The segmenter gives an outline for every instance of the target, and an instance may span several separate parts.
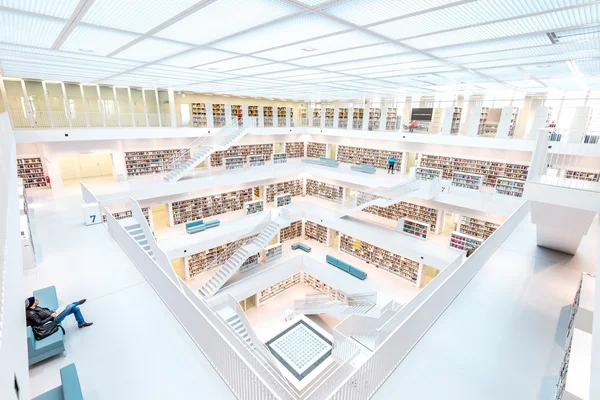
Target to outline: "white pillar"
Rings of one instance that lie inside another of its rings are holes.
[[[335,129],[339,128],[339,107],[336,103],[336,105],[334,105],[334,110],[333,127]]]
[[[478,135],[478,131],[481,117],[482,110],[482,106],[472,105],[469,110],[468,127],[467,136],[472,136],[476,137]]]
[[[264,128],[264,106],[258,106],[258,127]]]
[[[582,107],[576,107],[575,114],[571,123],[567,137],[566,141],[572,143],[579,142],[583,142],[583,137],[588,126],[589,122],[590,111],[591,111],[590,107],[584,106]]]
[[[443,135],[450,135],[452,127],[454,111],[454,107],[445,107],[442,112],[441,133]]]
[[[205,103],[206,110],[207,128],[214,128],[214,119],[213,114],[212,103]]]
[[[225,124],[228,125],[232,123],[231,106],[231,104],[225,104]]]
[[[323,103],[321,106],[320,123],[320,127],[323,128],[325,127],[326,113],[326,111],[327,107],[323,107]]]
[[[312,127],[313,125],[313,110],[310,103],[308,103],[306,108],[307,116],[307,125],[308,127]]]
[[[142,95],[143,104],[146,123],[146,127],[149,127],[149,119],[146,102],[145,90],[143,89],[141,89]]]
[[[380,122],[379,131],[384,131],[386,130],[387,120],[387,114],[388,108],[387,106],[383,106],[381,107],[381,111]]]
[[[51,127],[54,128],[54,124],[53,117],[50,106],[49,98],[48,97],[48,93],[45,81],[42,81],[42,86],[44,94],[45,101],[46,107],[48,114]],[[8,109],[8,104],[7,106],[7,111]]]
[[[168,95],[169,107],[171,119],[171,127],[177,127],[176,112],[174,93],[173,89],[168,89]]]
[[[65,109],[65,112],[68,119],[69,125],[69,127],[72,127],[72,117],[70,109],[70,107],[68,99],[66,92],[66,88],[64,84],[64,82],[60,83],[63,96],[63,101]]]
[[[86,126],[89,127],[91,126],[90,121],[90,116],[87,107],[84,90],[83,89],[83,85],[81,84],[79,84],[84,113],[86,121]]]
[[[353,105],[350,105],[348,108],[347,127],[349,130],[353,129],[353,117],[354,109]]]
[[[33,117],[33,111],[31,106],[31,102],[28,95],[25,83],[23,79],[20,80],[22,88],[22,89],[24,96],[24,101],[27,109],[26,112],[28,113],[28,117],[30,122],[30,126],[33,128],[35,127],[35,123]]]
[[[495,138],[506,138],[509,136],[509,132],[511,123],[513,108],[512,106],[506,106],[501,108],[501,113]]]
[[[157,106],[158,119],[159,127],[161,127],[163,126],[162,115],[160,107],[160,103],[158,93],[159,92],[155,89],[154,88],[156,102]]]
[[[106,127],[106,120],[104,104],[103,104],[100,90],[99,85],[96,85],[98,100],[98,104],[102,121],[103,127]]]
[[[548,118],[549,111],[549,107],[545,106],[540,106],[535,110],[535,115],[532,122],[526,129],[524,138],[529,139],[536,139],[542,129],[546,127],[546,125]]]
[[[242,108],[243,118],[244,120],[249,121],[249,118],[248,105],[244,104],[243,103]],[[249,126],[249,122],[247,122],[245,125],[246,127]]]
[[[133,127],[136,127],[135,111],[134,111],[130,87],[127,87],[129,102],[131,112],[132,124]]]
[[[116,87],[113,86],[113,97],[116,111],[117,115],[118,126],[121,127],[121,120],[120,107],[117,96],[116,91]]]
[[[292,125],[291,126],[292,118],[291,120],[292,107],[287,107],[286,110],[286,127],[291,127]]]

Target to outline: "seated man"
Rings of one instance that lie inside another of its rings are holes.
[[[26,307],[26,315],[27,325],[34,327],[40,326],[51,320],[55,320],[59,325],[69,314],[74,314],[79,327],[80,328],[91,326],[94,323],[86,322],[78,306],[83,304],[87,301],[85,299],[69,304],[62,312],[58,314],[54,311],[44,308],[38,306],[39,300],[34,297],[30,297],[25,301]]]

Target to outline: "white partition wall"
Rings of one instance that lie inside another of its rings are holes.
[[[264,107],[262,106],[258,106],[258,127],[264,127]]]
[[[468,120],[467,133],[468,136],[477,136],[481,117],[482,110],[482,106],[478,106],[472,105],[469,110]]]
[[[504,138],[508,137],[512,121],[513,113],[513,106],[507,106],[501,108],[500,118],[497,129],[496,138]]]
[[[387,122],[388,107],[386,106],[382,106],[381,109],[380,123],[379,127],[379,131],[384,131],[386,130]]]
[[[225,104],[225,125],[230,125],[232,121],[231,108],[231,104]]]
[[[206,111],[207,127],[210,128],[214,128],[214,120],[212,107],[212,103],[205,103]]]
[[[441,133],[443,135],[449,135],[451,134],[453,119],[454,111],[454,107],[445,107],[442,112]]]
[[[570,130],[567,136],[567,142],[582,142],[585,132],[588,126],[590,118],[591,107],[577,107],[571,123]]]
[[[545,128],[548,118],[549,111],[549,107],[545,106],[539,106],[535,112],[535,115],[530,125],[526,128],[525,135],[525,139],[532,139],[537,138],[537,136],[542,129]]]

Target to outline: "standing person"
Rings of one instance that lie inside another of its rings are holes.
[[[409,132],[413,133],[414,127],[415,129],[418,125],[416,121],[417,120],[413,120],[413,122],[412,120],[409,126]]]
[[[69,315],[74,314],[76,320],[79,328],[89,327],[94,323],[86,322],[78,306],[86,303],[86,298],[70,304],[61,312],[57,314],[56,312],[47,308],[39,307],[39,300],[34,297],[30,297],[25,301],[26,309],[26,320],[28,326],[37,327],[43,325],[49,321],[54,321],[59,324]]]
[[[388,161],[388,169],[387,173],[389,174],[391,170],[392,175],[393,173],[394,175],[394,166],[396,161],[394,157],[395,156],[391,156]]]

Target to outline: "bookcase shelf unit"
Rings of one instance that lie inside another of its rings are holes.
[[[322,158],[326,157],[327,144],[323,143],[309,142],[308,141],[307,146],[306,156],[312,158]]]
[[[261,212],[264,211],[264,201],[262,200],[255,200],[253,201],[245,202],[244,205],[245,214],[248,215]]]
[[[600,173],[594,172],[579,171],[571,170],[566,170],[565,173],[565,178],[570,179],[580,180],[594,182],[598,182],[600,178]]]
[[[371,130],[379,130],[380,126],[381,114],[381,109],[377,108],[370,108],[369,111],[369,122],[368,129]]]
[[[461,224],[459,229],[460,233],[468,235],[485,240],[499,227],[499,225],[489,222],[473,218],[466,216],[462,216],[461,220]]]
[[[334,115],[335,109],[333,108],[326,108],[325,115],[325,127],[328,128],[333,128]]]
[[[513,137],[515,129],[517,124],[519,111],[519,108],[515,107],[514,107],[512,111],[511,120],[509,125],[508,134],[509,137]]]
[[[287,107],[277,107],[277,117],[278,125],[279,127],[286,126],[287,124]]]
[[[407,218],[421,223],[428,224],[434,233],[438,233],[438,223],[441,219],[441,210],[406,202],[400,202],[387,207],[372,206],[366,207],[363,211],[385,218],[397,221]],[[364,192],[359,192],[357,206],[373,199],[367,199],[360,195]],[[364,195],[369,195],[368,193]]]
[[[281,244],[273,244],[275,245],[268,246],[263,249],[260,254],[265,263],[267,263],[279,258],[281,258],[283,254],[283,248]]]
[[[231,105],[231,115],[232,121],[238,121],[238,126],[243,126],[243,109],[242,105]]]
[[[273,127],[273,125],[274,111],[272,106],[265,106],[263,107],[264,127]]]
[[[273,156],[273,164],[280,164],[287,163],[288,159],[288,157],[287,153],[274,153]]]
[[[291,222],[290,227],[285,227],[280,230],[279,243],[283,243],[288,240],[294,239],[302,236],[303,226],[303,221],[301,220]]]
[[[387,110],[386,125],[386,130],[395,130],[397,125],[397,109],[395,108],[388,108]]]
[[[328,296],[331,300],[336,301],[340,301],[344,303],[348,303],[348,297],[345,293],[340,290],[333,287],[325,283],[314,277],[308,273],[304,272],[304,277],[303,281],[312,288]]]
[[[465,251],[471,248],[475,249],[479,247],[483,241],[482,239],[476,238],[469,235],[463,234],[455,231],[451,233],[449,245],[452,248]]]
[[[205,103],[191,103],[192,113],[192,123],[193,127],[207,127],[207,112]]]
[[[455,135],[459,133],[461,119],[462,117],[462,108],[458,107],[454,107],[452,120],[450,134]]]
[[[512,180],[504,178],[499,178],[496,185],[495,190],[496,193],[509,196],[516,197],[522,197],[524,192],[524,187],[525,183],[522,181]]]
[[[306,188],[306,193],[307,195],[315,197],[334,202],[340,204],[343,202],[344,194],[344,188],[341,186],[334,185],[309,179],[307,179]]]
[[[315,108],[312,110],[313,114],[313,121],[312,126],[315,127],[320,127],[321,125],[321,108]]]
[[[306,126],[308,125],[307,110],[308,109],[302,108],[301,107],[299,111],[300,115],[300,120],[301,126]]]
[[[251,155],[247,156],[247,162],[250,168],[251,167],[255,167],[262,166],[266,165],[265,156],[264,154],[258,154],[256,155]]]
[[[364,108],[354,108],[353,110],[352,123],[352,129],[363,129],[364,115]]]
[[[221,127],[225,126],[226,122],[225,111],[225,104],[212,104],[213,121],[214,127]]]
[[[326,227],[308,220],[305,223],[305,231],[304,233],[305,239],[312,239],[317,241],[320,243],[327,245],[328,243],[328,228]]]
[[[252,188],[246,189],[186,200],[173,202],[171,204],[174,225],[188,222],[243,209],[245,203],[253,200]]]
[[[371,244],[344,234],[342,234],[340,240],[340,251],[351,255],[386,270],[411,282],[416,285],[419,277],[420,269],[420,263],[410,259],[380,248]]]
[[[484,135],[486,132],[486,128],[487,122],[489,114],[489,108],[487,107],[482,107],[479,124],[478,127],[477,135]],[[497,125],[496,123],[496,127],[497,129]]]
[[[137,176],[160,173],[168,171],[167,165],[172,157],[176,154],[180,153],[181,149],[170,149],[168,150],[157,150],[139,151],[125,152],[125,160],[127,175],[130,176]],[[182,160],[187,160],[190,156],[189,150],[186,150]]]
[[[288,193],[284,194],[274,196],[274,199],[275,207],[283,207],[291,204],[292,200],[292,195]]]
[[[229,157],[223,158],[223,164],[225,165],[225,169],[229,170],[238,169],[244,168],[244,157],[240,156],[236,157]]]
[[[295,158],[304,157],[304,142],[286,142],[285,145],[285,154],[286,152],[288,158]]]
[[[257,266],[259,262],[259,253],[251,255],[240,267],[239,270],[241,272],[245,272]]]
[[[338,111],[338,128],[343,129],[349,128],[348,127],[348,119],[349,117],[348,112],[348,108],[339,108]]]
[[[392,155],[396,160],[395,169],[399,170],[402,162],[403,152],[395,151],[364,148],[339,145],[337,152],[337,160],[342,163],[347,163],[356,165],[365,164],[373,165],[375,168],[386,169],[388,168],[388,160]]]
[[[226,150],[214,152],[211,156],[211,166],[218,167],[223,165],[223,158],[236,157],[243,157],[245,162],[248,156],[255,155],[264,154],[265,158],[265,161],[270,161],[273,153],[273,144],[256,144],[254,145],[238,145],[232,146]]]
[[[259,110],[258,106],[254,106],[250,105],[248,107],[248,116],[251,117],[258,117],[259,115]]]
[[[470,174],[462,172],[454,172],[452,177],[451,186],[463,188],[473,190],[480,190],[482,185],[484,176],[482,175]]]
[[[266,301],[285,291],[286,290],[291,287],[302,282],[302,272],[298,272],[292,276],[264,289],[257,293],[257,301],[259,307]]]
[[[436,178],[441,179],[442,173],[443,171],[439,169],[428,168],[422,167],[417,167],[416,170],[415,175],[415,179],[420,180],[424,180],[424,181],[436,179]]]
[[[266,202],[269,203],[273,202],[276,195],[286,194],[290,194],[293,196],[301,196],[303,193],[303,181],[299,179],[298,180],[286,181],[273,184],[266,185]]]
[[[398,231],[417,238],[421,239],[426,240],[429,233],[432,227],[428,224],[406,218],[398,219]]]
[[[40,158],[19,158],[17,161],[17,176],[22,179],[24,189],[32,188],[38,188],[47,187],[43,166]]]

